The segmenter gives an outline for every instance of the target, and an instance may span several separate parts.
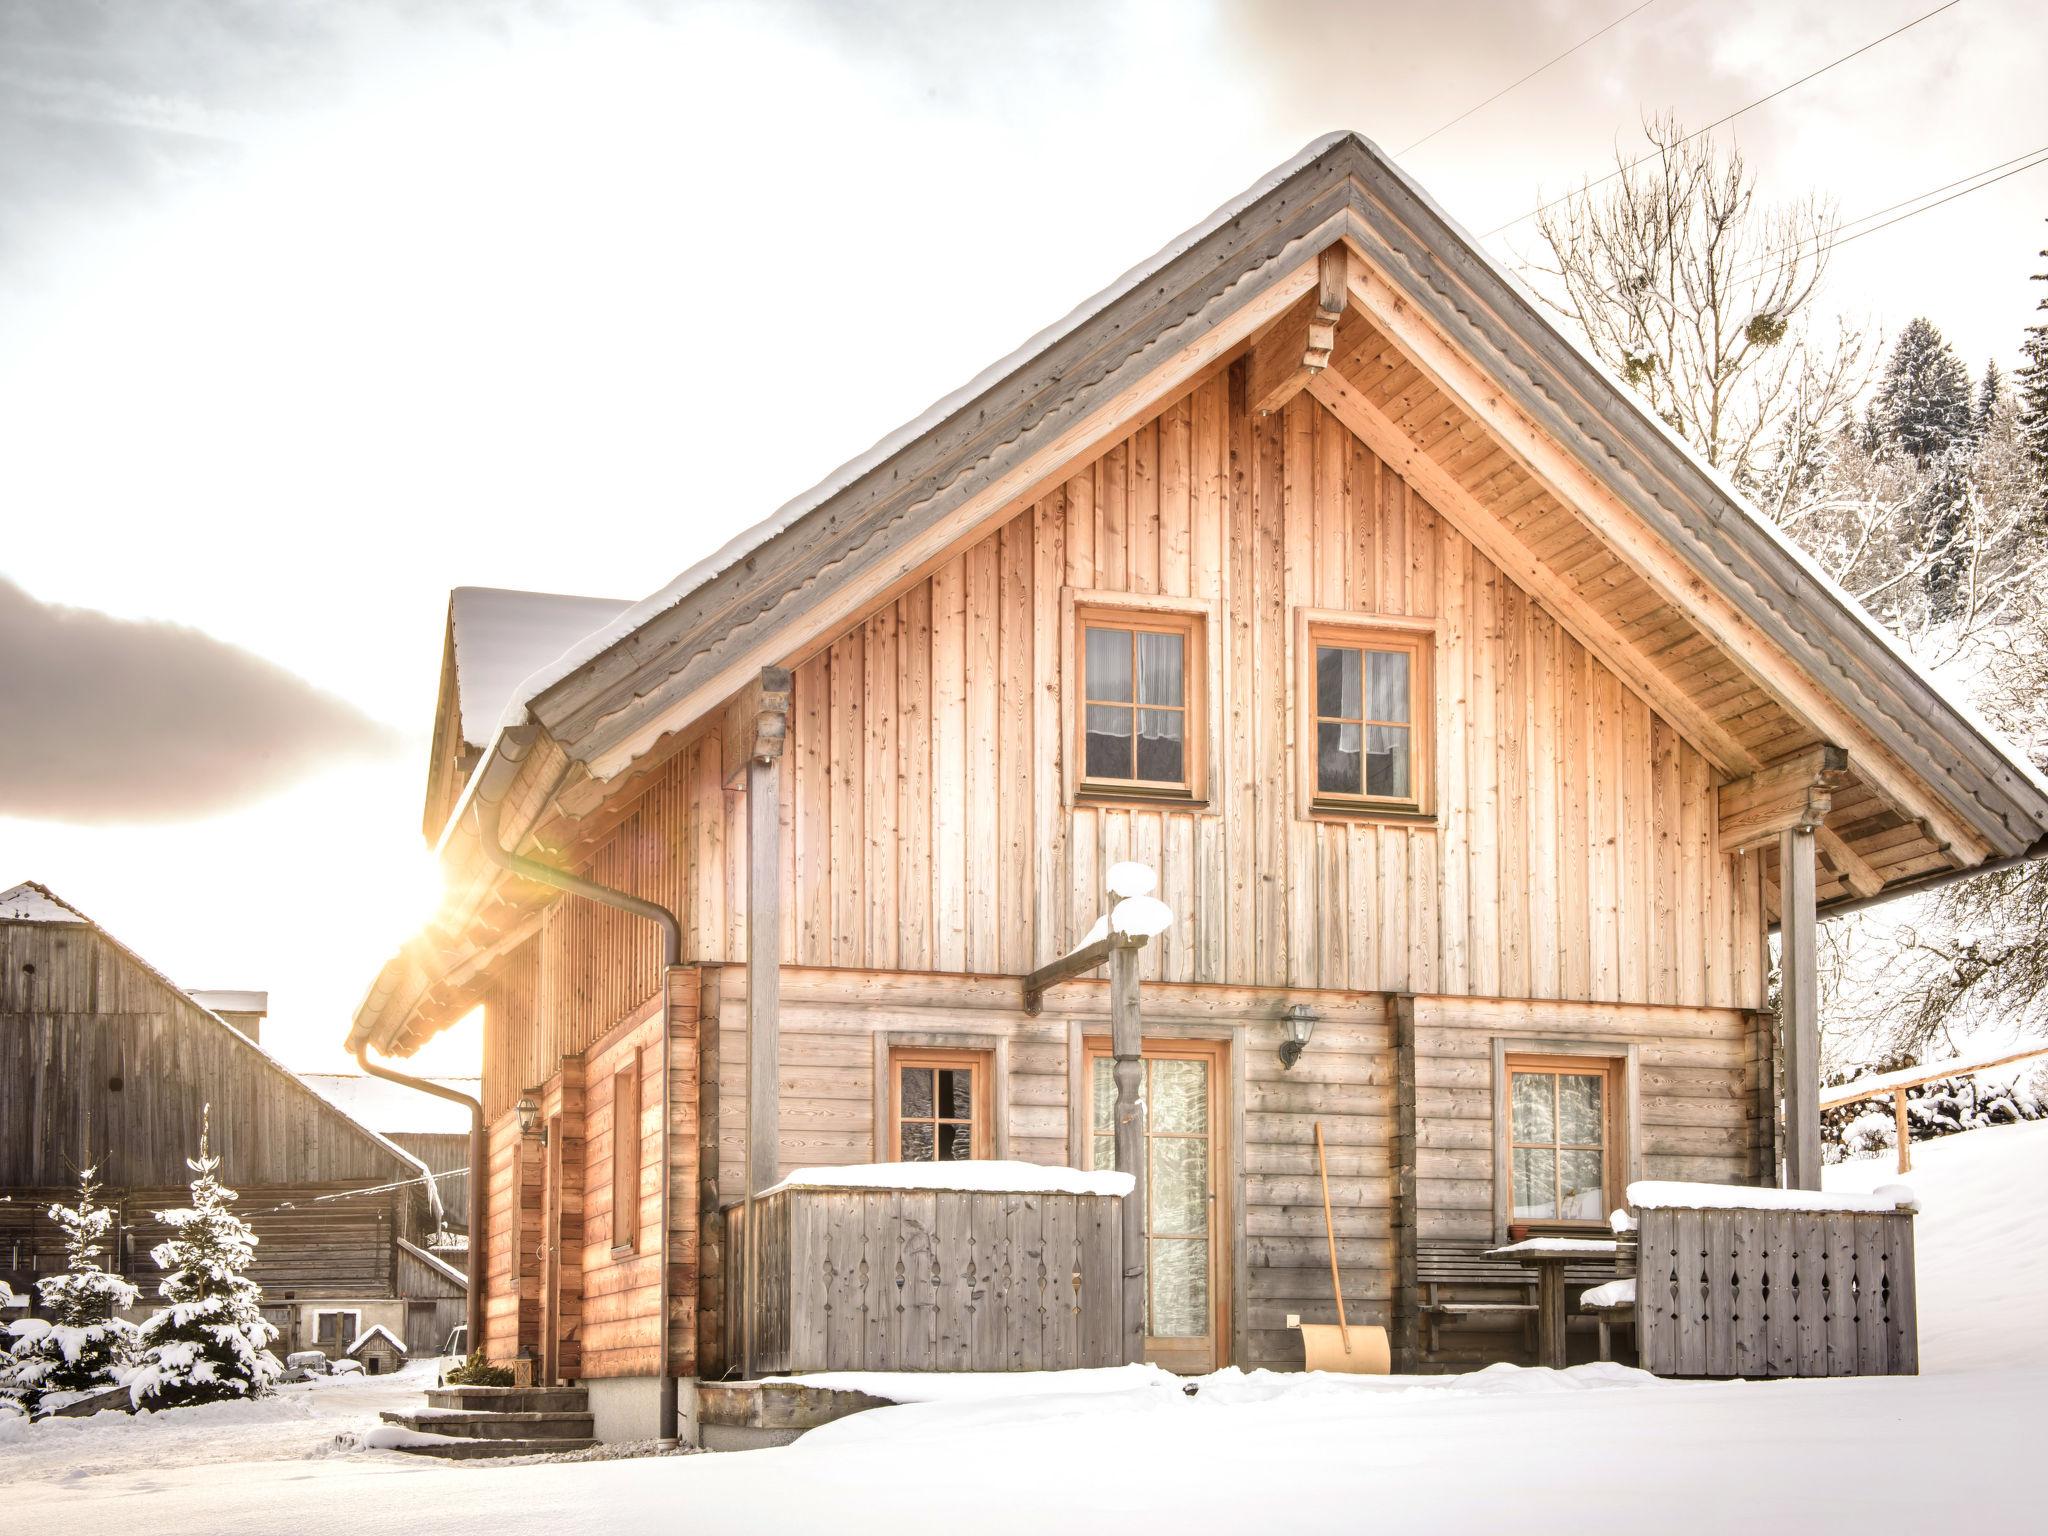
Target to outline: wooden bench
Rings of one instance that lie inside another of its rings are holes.
[[[1535,1297],[1537,1274],[1510,1259],[1494,1257],[1488,1251],[1497,1246],[1491,1238],[1477,1239],[1439,1239],[1417,1245],[1417,1278],[1422,1298],[1418,1309],[1425,1330],[1424,1352],[1435,1355],[1440,1346],[1439,1327],[1445,1319],[1497,1319],[1504,1322],[1520,1320],[1527,1345],[1533,1351],[1537,1308]],[[1617,1277],[1611,1261],[1596,1259],[1566,1269],[1567,1284],[1596,1285]],[[1444,1288],[1487,1289],[1513,1291],[1517,1300],[1444,1300]]]
[[[1616,1325],[1635,1327],[1636,1310],[1634,1299],[1601,1303],[1582,1296],[1578,1309],[1595,1318],[1598,1334],[1598,1360],[1608,1362],[1613,1359],[1612,1344],[1613,1330]],[[1614,1280],[1633,1278],[1637,1273],[1637,1233],[1616,1233],[1617,1249]]]

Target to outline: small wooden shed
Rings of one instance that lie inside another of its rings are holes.
[[[400,1369],[408,1359],[408,1350],[390,1331],[381,1325],[374,1325],[360,1333],[347,1349],[346,1356],[360,1363],[367,1375],[388,1374]]]

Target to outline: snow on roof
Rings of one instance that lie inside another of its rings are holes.
[[[768,1193],[788,1189],[861,1189],[1085,1194],[1121,1197],[1130,1193],[1135,1182],[1130,1174],[1109,1171],[1087,1172],[1071,1168],[1006,1160],[982,1160],[950,1162],[899,1162],[799,1169],[786,1177]]]
[[[381,1336],[387,1342],[401,1355],[408,1354],[405,1345],[382,1324],[376,1324],[358,1334],[354,1341],[349,1345],[345,1353],[352,1356],[373,1339]]]
[[[1046,328],[829,475],[636,604],[624,606],[604,628],[591,630],[511,689],[499,728],[512,729],[524,723],[529,702],[757,549],[911,443],[915,442],[977,397],[1136,288],[1161,269],[1240,215],[1352,134],[1345,129],[1322,136]]]
[[[261,990],[210,989],[188,989],[188,995],[202,1006],[216,1013],[249,1013],[268,1014],[268,992]]]
[[[633,605],[622,600],[484,587],[459,587],[450,594],[460,731],[466,745],[487,746],[500,717],[518,692],[522,680],[594,630],[605,627]]]
[[[336,1108],[382,1135],[409,1134],[467,1134],[470,1128],[470,1112],[462,1105],[380,1078],[357,1073],[304,1073],[298,1074],[307,1086]],[[430,1080],[473,1097],[479,1092],[480,1078],[447,1078]]]
[[[1913,1191],[1905,1185],[1888,1185],[1872,1193],[1828,1193],[1810,1190],[1743,1187],[1704,1183],[1653,1180],[1632,1182],[1627,1189],[1628,1203],[1637,1210],[1657,1208],[1770,1210],[1827,1213],[1911,1211],[1918,1208]]]
[[[46,887],[32,882],[24,882],[0,894],[0,921],[16,921],[90,925],[90,920],[84,914],[63,901]]]

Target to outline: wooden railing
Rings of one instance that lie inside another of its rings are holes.
[[[1972,1064],[1950,1064],[1908,1079],[1890,1081],[1873,1088],[1836,1094],[1822,1099],[1818,1107],[1824,1110],[1864,1101],[1890,1097],[1893,1101],[1896,1125],[1898,1172],[1911,1172],[1909,1130],[1906,1093],[1908,1089],[1951,1078],[1963,1076],[2028,1059],[2048,1055],[2048,1046],[2014,1053]]]

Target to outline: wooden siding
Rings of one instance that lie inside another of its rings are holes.
[[[1765,908],[1760,860],[1719,856],[1712,766],[1309,395],[1266,417],[1247,414],[1229,374],[1212,377],[1021,513],[798,664],[785,774],[784,960],[804,965],[1017,974],[1069,948],[1099,913],[1101,871],[1123,857],[1154,864],[1178,922],[1146,958],[1146,979],[1713,1006],[1762,1005]],[[1194,607],[1208,624],[1207,802],[1192,808],[1075,803],[1067,764],[1070,605],[1089,596]],[[1294,718],[1299,618],[1306,611],[1392,615],[1435,625],[1436,816],[1423,822],[1310,816],[1296,780],[1306,732]],[[678,910],[693,959],[743,958],[742,830],[717,739],[700,735],[669,757],[595,848],[587,872]],[[556,1012],[615,1019],[648,991],[656,941],[640,920],[575,901],[551,909],[540,943],[543,994]]]
[[[746,1219],[760,1222],[759,1279],[751,1296],[756,1326],[755,1371],[759,1374],[828,1370],[913,1371],[1029,1371],[1121,1366],[1121,1279],[1117,1271],[1120,1199],[1096,1195],[992,1192],[786,1189],[727,1213],[735,1243],[745,1242]],[[734,1315],[726,1324],[733,1337],[742,1336],[744,1317]]]
[[[225,1183],[243,1189],[321,1182],[366,1185],[415,1176],[418,1170],[98,930],[84,925],[0,922],[0,1188],[71,1186],[78,1168],[91,1161],[109,1187],[174,1188],[190,1178],[184,1162],[197,1153],[203,1107],[211,1105],[212,1141]]]

